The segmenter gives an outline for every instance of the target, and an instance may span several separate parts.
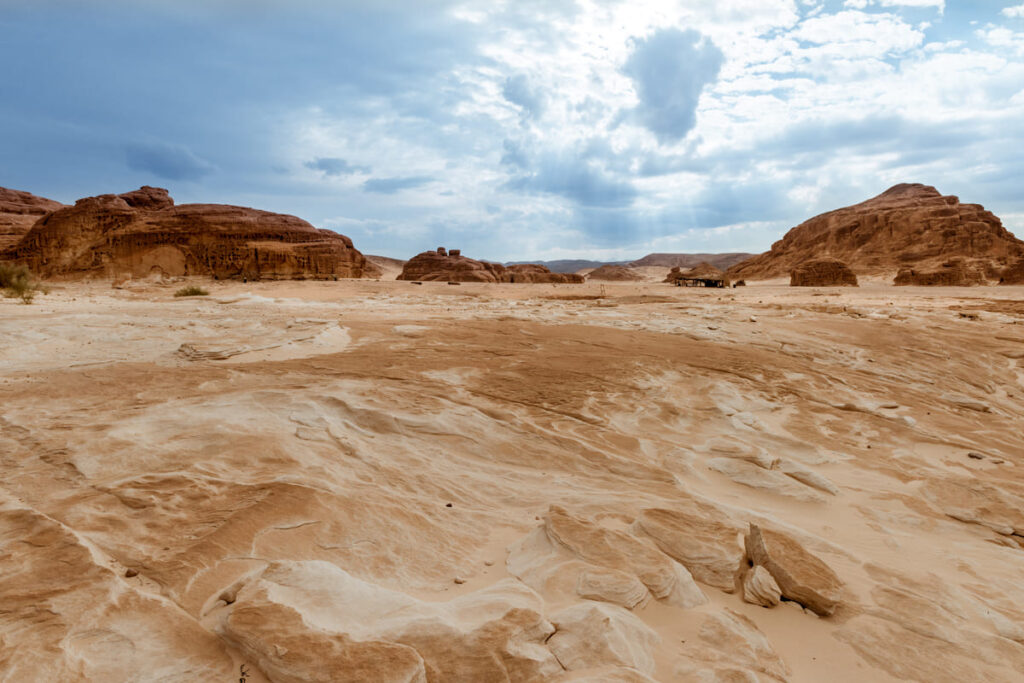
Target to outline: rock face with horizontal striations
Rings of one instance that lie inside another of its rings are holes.
[[[802,263],[791,271],[790,286],[859,286],[856,276],[850,268],[840,260],[828,258],[823,258]]]
[[[34,223],[47,213],[64,207],[61,203],[25,192],[0,187],[0,252],[14,244],[31,228]]]
[[[1004,284],[1008,285],[1017,284],[1024,284],[1024,258],[1022,258],[1004,270],[1000,275],[999,284]]]
[[[1024,243],[1003,227],[1000,219],[980,205],[961,203],[956,196],[943,196],[933,187],[920,184],[900,184],[865,202],[816,216],[793,228],[767,252],[731,267],[728,272],[733,279],[765,279],[782,277],[802,263],[827,256],[841,260],[860,275],[886,275],[905,267],[926,271],[932,270],[955,257],[978,259],[990,265],[995,273],[1024,256]]]
[[[227,205],[201,204],[176,205],[165,189],[148,187],[120,195],[107,194],[78,200],[74,206],[60,208],[40,218],[17,243],[0,253],[0,260],[23,262],[42,277],[81,276],[119,277],[124,276],[142,277],[155,273],[170,276],[206,275],[221,279],[326,279],[370,277],[378,272],[353,245],[349,237],[316,228],[298,217]]]
[[[946,262],[936,269],[930,270],[922,270],[914,268],[901,268],[894,280],[894,285],[901,286],[913,285],[926,286],[970,286],[986,284],[986,275],[983,267],[975,263],[971,263],[960,257]]]

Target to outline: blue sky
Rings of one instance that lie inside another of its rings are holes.
[[[68,202],[92,194],[129,191],[145,183],[169,188],[176,201],[233,203],[290,213],[351,236],[362,251],[405,258],[438,244],[459,247],[472,256],[497,260],[637,257],[652,251],[763,251],[789,228],[814,214],[868,198],[898,182],[924,182],[993,210],[1018,237],[1024,234],[1024,5],[1013,0],[689,0],[648,2],[599,0],[381,1],[249,0],[164,1],[0,0],[0,59],[5,66],[0,101],[0,184]]]

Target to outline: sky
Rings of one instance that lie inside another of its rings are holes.
[[[630,259],[652,252],[763,252],[789,228],[816,214],[865,200],[900,182],[922,182],[994,211],[1017,236],[1024,236],[1024,9],[1016,0],[486,0],[377,0],[373,2],[298,0],[0,0],[0,185],[70,203],[79,197],[128,191],[145,184],[168,188],[177,201],[237,204],[292,214],[351,237],[362,252],[405,258],[441,244],[489,260]]]

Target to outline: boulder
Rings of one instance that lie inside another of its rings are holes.
[[[966,286],[981,285],[986,283],[984,265],[968,261],[962,258],[955,258],[945,262],[938,268],[933,270],[925,270],[914,268],[901,268],[895,277],[894,284],[898,286],[916,285],[921,286]]]
[[[828,256],[842,261],[860,275],[886,275],[905,267],[920,271],[933,270],[954,257],[978,259],[999,269],[1024,257],[1024,243],[1004,228],[999,218],[979,205],[961,203],[956,196],[943,196],[933,187],[920,184],[900,184],[865,202],[816,216],[793,228],[767,252],[739,263],[727,270],[732,279],[765,279],[782,277],[803,263]]]
[[[761,528],[755,524],[750,524],[749,532],[745,537],[746,557],[751,567],[765,567],[777,584],[782,596],[800,604],[821,616],[830,616],[839,604],[842,583],[832,570],[822,561],[810,553],[796,540],[780,532]]]
[[[169,276],[210,276],[220,279],[330,279],[372,276],[378,272],[345,236],[326,230],[321,230],[296,217],[236,206],[205,204],[175,205],[166,190],[147,186],[121,195],[102,195],[78,200],[74,206],[62,207],[40,218],[17,243],[0,253],[0,259],[23,263],[42,277],[98,276],[103,277],[145,277],[155,272]]]
[[[461,251],[457,249],[449,251],[442,247],[437,249],[423,252],[406,261],[397,279],[407,281],[492,282],[501,282],[506,269],[500,264],[475,260],[461,255]]]
[[[858,286],[856,275],[847,265],[838,259],[824,258],[809,261],[802,263],[790,272],[790,286]]]
[[[654,540],[659,549],[686,567],[696,580],[716,587],[731,594],[735,589],[735,578],[743,556],[737,540],[742,528],[714,506],[695,501],[686,508],[663,509],[659,508],[645,509],[637,521],[638,528]]]
[[[772,607],[779,604],[781,599],[781,590],[772,576],[763,566],[757,565],[745,573],[742,580],[743,597],[746,602],[765,607]]]
[[[64,207],[61,203],[25,192],[0,187],[0,251],[10,247],[22,238],[39,218],[48,213]]]

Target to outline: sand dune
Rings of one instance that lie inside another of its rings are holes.
[[[205,283],[210,297],[174,299],[173,287],[142,283],[121,291],[99,282],[63,285],[29,307],[0,299],[0,452],[5,476],[0,488],[0,678],[7,680],[181,680],[373,681],[1012,681],[1024,678],[1024,549],[1024,288],[894,288],[867,279],[855,290],[798,289],[761,283],[733,290],[685,289],[657,283],[590,283],[572,286],[372,282]]]

